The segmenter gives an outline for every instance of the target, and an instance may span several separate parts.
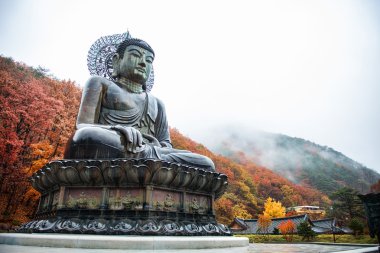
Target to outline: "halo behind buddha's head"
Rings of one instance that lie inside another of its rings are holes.
[[[154,54],[153,50],[148,43],[140,39],[132,38],[129,32],[121,34],[117,34],[106,36],[101,37],[93,43],[88,53],[87,60],[87,65],[91,75],[101,76],[110,80],[116,81],[113,76],[113,69],[112,58],[116,52],[120,54],[119,52],[123,52],[124,54],[125,48],[129,45],[136,45],[141,47],[145,49]],[[153,88],[154,84],[154,71],[153,65],[151,71],[145,86],[148,92]],[[119,47],[123,51],[118,51]]]

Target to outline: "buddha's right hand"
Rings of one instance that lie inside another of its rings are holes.
[[[136,153],[138,153],[144,150],[143,140],[142,135],[139,130],[136,129],[132,127],[123,126],[119,125],[114,125],[111,129],[118,131],[125,137],[126,145],[125,149],[129,152]]]

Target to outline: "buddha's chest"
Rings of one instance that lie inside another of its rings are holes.
[[[146,94],[144,93],[139,94],[129,93],[123,90],[113,89],[109,89],[104,95],[102,101],[102,107],[106,107],[106,108],[115,110],[126,111],[133,109],[143,109],[146,101]]]
[[[102,97],[102,104],[100,109],[99,122],[101,124],[113,125],[120,124],[118,125],[132,126],[138,128],[142,133],[155,134],[154,124],[158,114],[158,108],[156,99],[146,93],[137,94],[127,92],[121,89],[114,89],[107,89]]]

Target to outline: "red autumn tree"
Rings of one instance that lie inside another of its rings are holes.
[[[380,193],[380,179],[376,184],[372,185],[370,189],[372,191],[370,192],[376,193]]]
[[[32,215],[37,204],[38,193],[31,188],[28,178],[33,172],[40,168],[48,161],[55,157],[62,157],[63,147],[73,128],[80,97],[80,90],[73,82],[59,81],[48,77],[38,69],[34,69],[21,63],[15,63],[12,59],[0,57],[0,176],[0,220],[6,221],[15,220],[19,222],[24,222]]]
[[[286,241],[291,242],[293,239],[293,234],[295,233],[296,229],[296,227],[293,221],[289,220],[285,220],[279,224],[278,228],[283,236],[286,240]]]

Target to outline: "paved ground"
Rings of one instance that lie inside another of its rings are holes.
[[[363,247],[353,246],[348,246],[330,245],[308,244],[261,244],[263,243],[250,244],[249,248],[247,252],[252,253],[275,253],[273,252],[282,253],[327,253],[347,251],[356,249],[360,249]]]
[[[352,246],[324,245],[306,244],[250,244],[248,248],[235,248],[221,249],[199,250],[165,250],[149,251],[127,250],[129,249],[121,250],[115,250],[89,249],[67,248],[54,248],[42,247],[20,246],[8,245],[0,244],[0,253],[140,253],[145,252],[168,253],[302,253],[328,253],[346,251],[355,249],[359,249],[362,247]]]

